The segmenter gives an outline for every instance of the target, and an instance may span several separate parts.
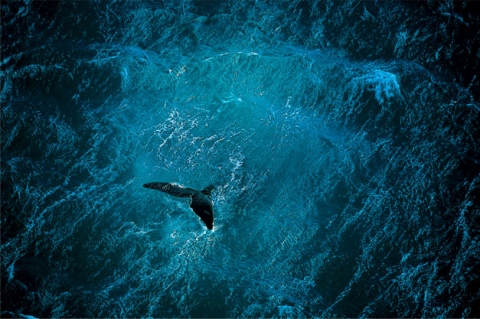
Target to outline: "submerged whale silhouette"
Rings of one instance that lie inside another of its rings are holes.
[[[213,202],[211,196],[211,191],[215,188],[212,185],[208,186],[201,191],[195,190],[190,188],[186,188],[168,183],[162,182],[151,182],[143,185],[143,187],[158,190],[169,194],[178,197],[191,197],[190,206],[196,214],[200,217],[210,231],[212,229],[214,224],[213,217]]]

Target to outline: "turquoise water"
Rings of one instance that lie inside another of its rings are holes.
[[[375,57],[356,56],[346,43],[359,31],[350,25],[347,2],[338,7],[338,15],[315,20],[316,10],[305,16],[306,3],[293,4],[192,2],[170,4],[149,2],[109,3],[77,2],[68,4],[2,3],[2,43],[2,94],[2,317],[290,317],[473,317],[479,314],[472,305],[478,301],[478,221],[479,157],[478,146],[479,110],[473,78],[471,88],[445,78],[445,70],[435,70],[408,45],[420,40],[399,30],[388,39],[395,42],[395,57],[387,55],[384,41],[371,36],[379,51]],[[145,182],[172,182],[199,190],[213,183],[215,226],[211,232],[188,207],[188,200],[141,188]],[[321,33],[333,23],[351,27],[342,39]],[[419,14],[396,3],[396,14]],[[362,9],[357,21],[371,20]],[[380,5],[373,10],[364,6],[367,13],[388,9]]]

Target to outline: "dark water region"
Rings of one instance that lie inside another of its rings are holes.
[[[39,318],[44,317],[281,317],[479,317],[480,256],[480,86],[479,77],[480,19],[473,2],[243,1],[71,1],[67,2],[1,1],[1,317]],[[213,183],[215,226],[211,232],[188,207],[188,201],[143,188],[142,184],[155,181],[176,183],[199,190]]]

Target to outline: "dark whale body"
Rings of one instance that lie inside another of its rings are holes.
[[[178,197],[190,197],[190,207],[194,210],[195,214],[199,216],[205,224],[209,230],[213,229],[214,222],[213,219],[213,202],[211,196],[211,192],[214,188],[214,186],[209,186],[200,191],[189,188],[186,188],[163,182],[153,182],[144,184],[143,187],[158,190],[169,194]]]

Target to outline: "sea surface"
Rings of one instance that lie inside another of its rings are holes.
[[[1,317],[60,318],[254,317],[259,318],[385,317],[480,317],[480,27],[480,16],[473,1],[390,2],[384,1],[177,1],[1,1]],[[210,232],[189,207],[189,200],[141,187],[146,182],[169,182],[199,190],[213,184],[215,228]]]

